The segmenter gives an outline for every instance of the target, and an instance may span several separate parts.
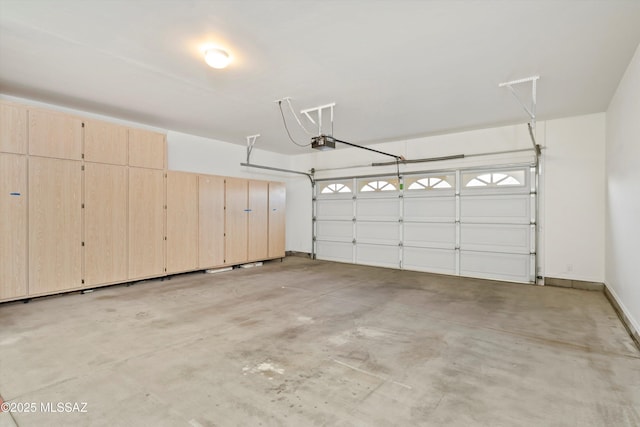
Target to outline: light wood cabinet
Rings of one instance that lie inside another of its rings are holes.
[[[199,203],[199,236],[198,240],[199,244],[199,268],[202,269],[223,265],[225,262],[225,240],[224,236],[225,230],[225,179],[222,177],[202,175],[198,177]]]
[[[166,162],[166,145],[165,136],[159,133],[138,129],[129,129],[129,166],[157,169],[164,169]]]
[[[110,123],[94,120],[85,120],[84,137],[84,157],[85,161],[118,165],[126,165],[128,162],[128,130],[126,127]]]
[[[38,295],[79,288],[82,284],[82,232],[81,183],[82,179],[81,162],[77,161],[34,157],[30,157],[29,162],[28,184],[29,204],[29,295]]]
[[[14,153],[21,154],[26,154],[27,144],[27,110],[25,107],[4,102],[0,104],[0,152]]]
[[[248,188],[248,261],[256,261],[268,258],[268,197],[269,195],[268,182],[262,181],[249,181]]]
[[[0,100],[0,302],[129,281],[160,277],[170,274],[283,257],[285,253],[285,185],[281,183],[203,175],[172,171],[166,172],[166,139],[163,134],[21,105]]]
[[[160,170],[137,168],[129,168],[129,214],[128,218],[129,234],[129,279],[133,280],[164,275],[165,269],[165,233],[165,187],[164,172]]]
[[[86,163],[84,174],[84,237],[85,241],[84,268],[85,285],[90,286],[125,281],[128,275],[127,238],[128,206],[128,170],[126,166],[91,163]]]
[[[168,171],[167,176],[167,272],[168,274],[198,269],[198,176],[190,173]]]
[[[268,247],[268,257],[272,258],[285,257],[285,244],[286,236],[285,229],[286,193],[286,187],[284,183],[278,182],[269,182],[269,221],[268,228],[269,232]]]
[[[69,159],[80,160],[82,153],[82,119],[66,114],[35,109],[29,111],[28,117],[29,123],[28,151],[30,155],[64,159]]]
[[[244,179],[234,178],[226,178],[225,183],[225,264],[235,264],[248,262],[248,181]]]
[[[27,167],[26,155],[0,154],[0,301],[9,299],[27,296]]]

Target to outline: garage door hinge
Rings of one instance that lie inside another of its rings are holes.
[[[530,195],[535,195],[538,193],[536,191],[532,191],[531,190]]]
[[[317,237],[315,236],[313,236],[312,239],[314,242],[316,241]]]
[[[454,250],[455,249],[456,250],[460,250],[460,246],[455,246]]]
[[[81,156],[82,159],[86,158],[85,157],[84,153],[82,153]]]
[[[530,221],[530,225],[536,225],[536,222],[534,221]]]
[[[356,220],[356,217],[353,217],[352,219],[352,223],[353,221],[355,224]]]
[[[316,217],[314,217],[316,216],[312,217],[312,221],[314,222],[317,221]]]
[[[358,198],[354,195],[352,198],[352,200],[356,200]]]
[[[85,171],[85,167],[83,164],[81,167],[81,171]]]
[[[167,239],[167,237],[165,235],[164,238],[165,242]]]
[[[85,204],[83,202],[81,205],[82,210],[83,209],[85,208]]]
[[[81,124],[82,128],[84,128],[85,127],[85,123],[84,122]]]
[[[354,244],[356,244],[356,239],[353,239],[352,242]]]
[[[530,252],[530,255],[536,255],[536,252]]]
[[[313,202],[317,201],[317,198],[316,197],[312,197],[312,201],[315,201]]]
[[[399,218],[398,222],[402,223],[403,222],[403,218]]]
[[[399,194],[398,198],[399,196],[399,198],[403,198],[403,194]]]
[[[85,242],[83,241],[81,244],[82,248],[83,247],[85,246]]]
[[[81,284],[84,284],[85,282],[85,281],[83,278],[81,281]]]
[[[399,242],[398,246],[401,247],[403,247],[403,242]]]

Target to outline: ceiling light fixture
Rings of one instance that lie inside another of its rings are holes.
[[[210,67],[218,69],[222,69],[228,66],[231,61],[229,54],[225,51],[221,49],[217,48],[211,48],[205,51],[205,61]]]

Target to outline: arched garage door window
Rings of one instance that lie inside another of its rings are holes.
[[[525,170],[517,170],[515,171],[485,172],[466,174],[465,173],[463,181],[466,188],[490,187],[510,187],[525,186]]]

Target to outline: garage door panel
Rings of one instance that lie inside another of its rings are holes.
[[[531,227],[527,225],[484,224],[461,224],[461,250],[468,250],[498,252],[503,252],[529,254],[530,250]]]
[[[321,241],[316,241],[316,256],[318,259],[325,260],[349,263],[353,263],[353,245],[352,243]]]
[[[356,246],[356,263],[359,264],[395,268],[399,268],[400,254],[400,247],[398,246],[367,244],[362,244],[358,243]]]
[[[465,251],[461,251],[460,256],[460,274],[464,276],[503,280],[519,282],[529,282],[530,256],[523,254],[513,254],[482,252]]]
[[[467,196],[461,198],[461,222],[494,223],[514,223],[529,224],[531,212],[529,195],[494,195],[492,196]]]
[[[421,248],[404,246],[403,251],[403,268],[409,270],[439,273],[444,274],[456,274],[456,251],[452,249],[448,250],[443,249],[425,248]]]
[[[455,221],[456,210],[455,197],[406,197],[404,200],[404,210],[403,219],[406,221],[421,221],[425,222],[430,221],[438,222]]]
[[[333,200],[324,199],[319,201],[318,199],[316,215],[317,219],[322,220],[353,220],[353,201],[350,199],[331,199]]]
[[[456,227],[455,223],[426,223],[404,222],[404,246],[440,248],[454,249],[456,240]]]
[[[379,222],[381,221],[372,222],[358,221],[356,224],[356,240],[360,243],[372,243],[392,245],[398,245],[400,241],[400,226],[398,222]]]
[[[353,221],[316,221],[316,235],[318,240],[340,241],[352,243],[353,238]]]
[[[399,198],[359,198],[356,203],[356,216],[358,220],[385,221],[398,221],[400,213],[400,209]]]

